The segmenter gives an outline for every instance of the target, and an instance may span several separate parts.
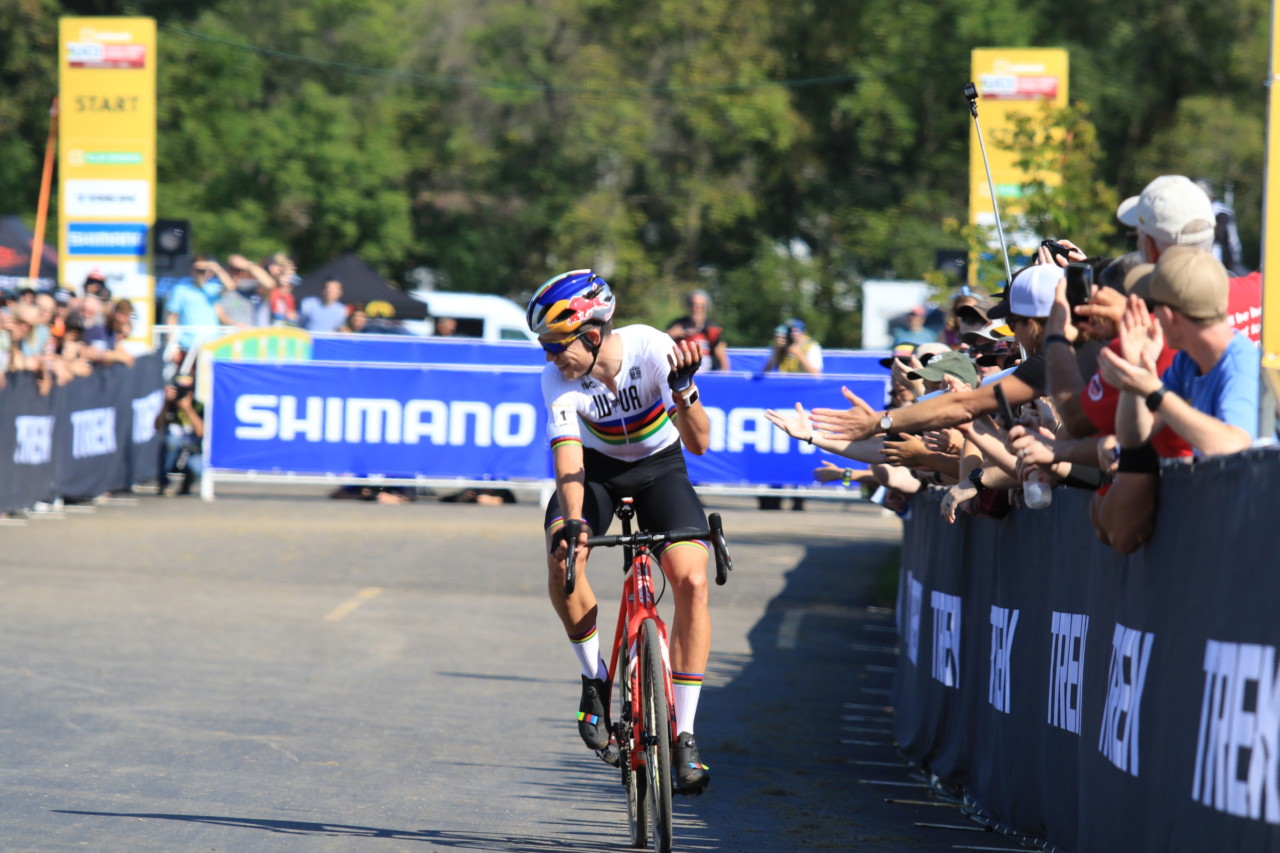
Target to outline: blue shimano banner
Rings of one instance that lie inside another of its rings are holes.
[[[551,475],[538,368],[473,369],[447,365],[412,365],[236,362],[218,361],[213,364],[213,394],[209,408],[210,433],[209,466],[228,470],[481,479],[547,478]],[[842,384],[877,408],[885,400],[886,382],[878,377],[830,378],[772,374],[758,378],[734,374],[708,374],[698,379],[712,428],[711,451],[702,457],[687,455],[691,479],[700,484],[808,485],[824,454],[785,435],[764,418],[765,408],[794,411],[794,404],[846,408]]]
[[[545,478],[548,472],[543,410],[536,368],[520,372],[510,368],[501,372],[450,367],[297,363],[287,364],[214,361],[209,466],[222,469],[390,476],[394,477]]]

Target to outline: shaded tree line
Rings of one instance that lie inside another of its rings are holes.
[[[1019,141],[1027,157],[1059,163],[1072,180],[1038,196],[1040,222],[1088,237],[1094,254],[1126,250],[1128,239],[1113,228],[1114,203],[1162,172],[1178,172],[1232,186],[1248,262],[1256,263],[1260,228],[1269,6],[1260,0],[1110,3],[1082,0],[1065,23],[1057,4],[1008,0],[796,0],[654,0],[643,5],[609,0],[310,0],[304,3],[234,0],[181,5],[155,0],[0,0],[0,195],[11,212],[34,216],[49,105],[57,86],[57,18],[64,15],[148,14],[159,23],[158,214],[192,220],[199,249],[210,253],[290,251],[305,271],[344,251],[355,251],[394,282],[425,266],[449,289],[496,292],[520,298],[555,271],[595,266],[623,292],[623,319],[664,324],[679,313],[679,295],[695,285],[709,290],[733,344],[763,345],[780,318],[800,315],[829,347],[858,345],[859,283],[868,277],[920,278],[933,273],[935,250],[960,246],[968,200],[968,115],[961,92],[974,46],[1062,46],[1071,50],[1071,110],[1032,119]],[[1038,122],[1061,127],[1069,144],[1045,147]]]

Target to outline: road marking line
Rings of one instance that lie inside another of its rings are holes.
[[[801,622],[805,611],[796,608],[785,613],[777,635],[776,648],[780,650],[791,650],[797,647],[798,636]]]
[[[352,612],[358,608],[366,601],[373,599],[382,593],[382,588],[371,587],[360,590],[355,597],[339,605],[324,617],[325,621],[335,622],[343,620]]]

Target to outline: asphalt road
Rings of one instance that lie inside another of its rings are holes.
[[[220,488],[217,502],[148,496],[0,531],[0,851],[564,851],[626,850],[625,806],[617,773],[586,751],[576,736],[577,665],[546,600],[538,505],[485,507],[424,501],[398,506],[328,500],[321,489]],[[748,501],[710,500],[722,512],[737,567],[727,586],[713,590],[714,645],[696,731],[714,780],[706,796],[677,801],[677,850],[719,851],[1014,849],[943,805],[886,803],[930,799],[891,747],[886,706],[893,662],[892,613],[875,608],[875,584],[900,538],[899,523],[874,507],[814,503],[804,512],[759,512]],[[611,632],[619,586],[617,564],[597,553],[589,573],[602,601],[602,636]]]

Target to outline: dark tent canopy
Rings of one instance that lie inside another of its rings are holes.
[[[428,318],[426,305],[391,285],[363,261],[351,254],[346,254],[309,273],[294,290],[295,298],[300,302],[305,296],[321,296],[324,282],[329,279],[336,279],[342,284],[343,292],[341,301],[348,305],[366,306],[371,316],[386,316],[368,307],[370,303],[380,302],[387,303],[394,311],[394,319],[420,320]]]
[[[27,283],[18,281],[29,276],[32,251],[33,233],[17,215],[0,216],[0,286],[14,287]],[[57,285],[57,248],[46,241],[42,250],[35,286],[50,290]]]

